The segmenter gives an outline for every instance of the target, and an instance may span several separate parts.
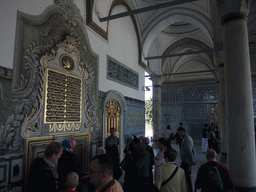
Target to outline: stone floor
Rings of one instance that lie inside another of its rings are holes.
[[[202,153],[201,150],[201,143],[200,141],[196,142],[195,140],[194,144],[195,148],[195,160],[197,163],[196,165],[192,167],[192,174],[191,174],[193,185],[193,189],[194,187],[194,183],[196,178],[197,172],[199,167],[206,162],[206,160],[205,153]],[[179,147],[176,143],[172,143],[172,147],[177,150],[178,154],[180,152]],[[179,154],[176,160],[176,162],[179,166],[181,162],[180,156]],[[123,176],[122,176],[119,181],[122,185],[123,183]],[[154,149],[155,156],[158,153],[158,149]],[[221,164],[225,165],[225,162],[221,162]],[[219,160],[219,157],[218,158]]]

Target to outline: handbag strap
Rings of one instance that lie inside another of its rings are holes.
[[[162,182],[161,186],[165,185],[167,183],[173,178],[177,171],[178,171],[179,168],[178,165],[174,171],[166,181]]]
[[[115,180],[114,179],[110,181],[100,192],[104,192],[109,188],[115,184]]]

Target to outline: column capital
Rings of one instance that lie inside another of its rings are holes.
[[[246,19],[249,12],[250,4],[250,0],[217,0],[217,5],[221,15],[221,23],[224,24],[230,21],[240,19]]]
[[[153,75],[152,74],[151,79],[153,83],[153,86],[157,87],[161,87],[162,83],[162,76],[160,75]]]

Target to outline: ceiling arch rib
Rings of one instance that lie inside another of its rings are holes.
[[[175,54],[180,52],[184,49],[190,48],[200,50],[206,50],[210,49],[210,47],[204,43],[198,40],[190,38],[182,38],[184,39],[179,39],[173,43],[166,49],[165,50],[162,55],[166,55]],[[207,52],[203,54],[206,54],[212,61],[213,59],[213,53],[211,52]],[[163,58],[162,63],[164,63],[167,58]]]
[[[154,46],[151,46],[149,50],[149,55],[157,54],[160,55],[161,53],[162,48],[161,41],[160,39],[156,37],[153,42]],[[156,59],[153,61],[149,61],[148,63],[148,67],[152,70],[153,70],[155,74],[161,74],[161,67],[162,59]]]
[[[207,70],[211,70],[213,69],[211,65],[209,60],[203,56],[202,55],[200,56],[188,56],[181,58],[180,58],[175,62],[173,66],[173,71],[172,69],[171,73],[180,73],[187,72],[185,73],[192,72],[198,72]],[[184,65],[190,62],[195,62],[193,61],[197,61],[197,63],[199,63],[203,65],[203,66],[201,69],[198,65],[198,68],[196,65],[184,67]],[[182,69],[183,68],[185,69]],[[164,72],[163,73],[164,75]]]
[[[164,77],[164,82],[180,81],[189,80],[195,80],[196,78],[207,79],[215,79],[215,74],[213,62],[213,53],[201,53],[196,55],[186,55],[175,57],[164,58],[162,64],[162,70],[161,72]],[[163,55],[175,54],[180,53],[192,52],[196,50],[209,49],[207,45],[197,40],[189,38],[185,38],[174,43],[165,50]]]
[[[165,65],[163,76],[163,82],[166,83],[182,81],[203,80],[203,81],[208,80],[215,80],[216,78],[215,74],[215,70],[211,68],[210,64],[209,66],[209,61],[208,61],[204,59],[206,58],[193,56],[191,59],[191,57],[183,58],[182,61],[178,61],[170,71],[170,66],[171,65]]]
[[[209,47],[213,47],[212,33],[211,26],[212,22],[210,20],[200,13],[194,10],[189,9],[185,8],[173,8],[162,13],[156,17],[158,19],[154,19],[150,24],[149,23],[142,33],[143,52],[143,56],[146,57],[148,56],[148,52],[151,45],[154,40],[159,34],[161,32],[171,25],[178,22],[189,23],[195,26],[200,29],[205,33],[209,43]]]

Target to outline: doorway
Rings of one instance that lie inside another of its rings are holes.
[[[110,128],[115,128],[116,130],[116,136],[120,138],[120,105],[116,100],[112,99],[108,101],[106,105],[106,109],[105,124],[105,137],[106,139],[109,135],[110,137]]]

